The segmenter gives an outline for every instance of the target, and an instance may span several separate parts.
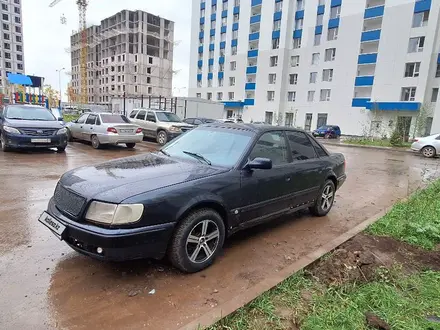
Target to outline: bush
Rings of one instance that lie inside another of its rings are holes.
[[[393,146],[401,146],[402,144],[402,140],[403,140],[401,135],[398,129],[395,129],[392,134],[390,138],[390,144]]]

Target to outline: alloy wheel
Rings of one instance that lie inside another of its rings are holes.
[[[97,149],[98,147],[99,149],[99,141],[97,137],[95,136],[93,136],[91,141],[92,143],[93,148]]]
[[[423,148],[422,152],[424,156],[430,158],[434,156],[435,155],[435,151],[433,147],[426,147],[424,148]]]
[[[332,205],[334,197],[334,193],[333,189],[331,185],[327,185],[323,190],[321,201],[321,207],[323,211],[326,211],[330,209]]]
[[[217,225],[214,221],[210,220],[202,220],[193,227],[188,236],[186,242],[186,251],[187,255],[191,262],[198,263],[202,263],[209,259],[215,252],[219,243],[220,233],[219,229]]]

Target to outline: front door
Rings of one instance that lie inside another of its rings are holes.
[[[83,115],[79,117],[77,121],[70,126],[69,129],[71,133],[73,138],[80,139],[82,139],[83,128],[89,114],[83,114]]]
[[[287,144],[283,131],[271,131],[263,134],[259,139],[249,155],[249,161],[258,157],[271,159],[273,165],[272,169],[268,169],[243,170],[241,177],[241,194],[243,201],[243,206],[240,210],[240,221],[242,225],[252,225],[269,217],[284,213],[289,209],[288,191],[288,185],[291,180],[289,158]]]
[[[148,111],[146,119],[146,126],[145,126],[147,130],[149,135],[153,137],[156,137],[157,127],[156,121],[157,123],[157,121],[155,113],[151,111]]]

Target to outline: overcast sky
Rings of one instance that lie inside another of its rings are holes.
[[[70,36],[73,30],[78,30],[78,12],[75,0],[63,0],[51,9],[49,5],[53,0],[22,0],[23,18],[25,62],[26,74],[41,76],[45,77],[45,82],[57,89],[59,88],[57,69],[65,67],[66,71],[70,71],[70,53],[66,52],[66,48],[70,47]],[[139,9],[165,18],[175,22],[174,38],[181,43],[174,50],[174,70],[181,70],[173,77],[173,86],[177,95],[187,95],[187,90],[182,87],[188,87],[190,34],[190,26],[191,0],[186,0],[89,0],[87,21],[89,25],[94,24],[99,25],[101,20],[124,9],[134,10]],[[70,76],[62,73],[63,100],[66,100],[65,93]],[[63,14],[67,20],[66,25],[61,24],[60,19]]]

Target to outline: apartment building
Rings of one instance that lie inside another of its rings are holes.
[[[226,116],[241,116],[246,121],[265,121],[269,123],[300,127],[310,131],[324,124],[339,125],[344,134],[362,135],[367,134],[388,135],[398,122],[413,127],[422,106],[428,116],[424,134],[440,132],[440,107],[438,99],[440,84],[440,33],[439,19],[440,1],[417,0],[193,0],[192,43],[190,66],[189,95],[225,103]]]
[[[0,89],[2,90],[6,86],[7,72],[18,73],[23,74],[25,71],[23,45],[22,13],[21,0],[0,0],[1,8],[1,27],[0,62]]]
[[[100,26],[90,26],[87,30],[87,42],[88,46],[87,59],[87,98],[89,103],[102,104],[110,104],[113,97],[121,97],[125,93],[127,97],[146,96],[153,95],[170,97],[172,93],[173,64],[174,22],[168,20],[140,10],[134,11],[124,10],[101,21]],[[76,95],[80,94],[81,89],[80,64],[80,33],[71,36],[71,58],[72,86]]]

